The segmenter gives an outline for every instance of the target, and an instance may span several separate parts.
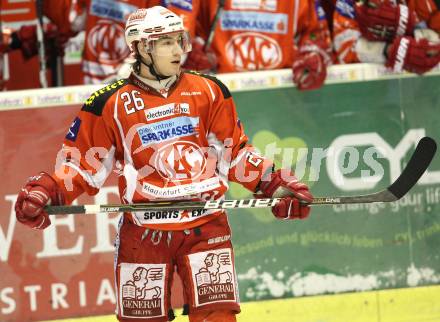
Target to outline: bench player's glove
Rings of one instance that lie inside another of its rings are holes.
[[[289,170],[278,170],[271,174],[269,180],[262,181],[259,189],[265,198],[281,198],[281,201],[276,204],[272,209],[272,212],[277,219],[302,219],[307,218],[310,212],[310,206],[306,205],[314,200],[307,185],[298,181],[294,174]]]
[[[386,53],[387,59],[386,66],[391,68],[398,73],[404,70],[418,74],[422,74],[430,70],[440,63],[440,44],[435,44],[431,43],[426,39],[417,40],[412,37],[407,36],[405,37],[397,37],[386,49]]]
[[[42,172],[36,176],[30,177],[25,185],[19,193],[17,199],[15,206],[16,216],[17,220],[23,224],[35,229],[43,229],[49,226],[51,222],[48,215],[44,210],[45,205],[64,205],[64,195],[56,182],[48,173]]]
[[[376,41],[389,41],[393,39],[397,36],[411,35],[412,34],[417,21],[415,14],[405,5],[396,5],[387,0],[370,0],[366,3],[363,3],[355,6],[356,16],[356,21],[357,21],[362,34],[366,39]]]
[[[205,42],[201,37],[196,37],[192,42],[192,50],[188,53],[188,57],[182,67],[183,69],[198,71],[204,73],[208,73],[216,70],[217,66],[217,58],[213,50],[209,48],[205,49]]]
[[[34,25],[25,25],[11,35],[10,50],[20,49],[25,60],[27,60],[38,54],[38,50],[37,27]],[[70,36],[61,34],[59,33],[54,25],[48,24],[44,32],[44,38],[46,54],[47,58],[57,56],[64,57],[64,47]]]
[[[317,52],[307,52],[299,54],[295,57],[292,65],[293,81],[297,86],[301,90],[311,90],[316,89],[322,86],[326,78],[327,72],[326,64],[325,64],[323,56]]]

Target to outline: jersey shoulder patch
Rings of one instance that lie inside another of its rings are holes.
[[[89,112],[98,116],[102,115],[103,108],[108,100],[112,95],[115,92],[120,88],[128,83],[128,79],[121,79],[98,90],[93,93],[85,102],[82,108],[83,111]]]
[[[224,84],[217,78],[211,75],[203,74],[199,72],[195,71],[185,71],[185,73],[186,73],[199,76],[205,78],[206,78],[212,81],[217,84],[220,88],[223,95],[225,99],[229,98],[232,96],[227,86]]]

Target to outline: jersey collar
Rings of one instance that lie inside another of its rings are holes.
[[[173,86],[177,81],[180,75],[175,75],[165,79],[159,81],[157,80],[153,80],[142,77],[134,73],[130,74],[130,80],[136,85],[140,87],[146,91],[154,92],[166,98],[168,97]]]

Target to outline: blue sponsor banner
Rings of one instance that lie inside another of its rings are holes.
[[[137,10],[139,7],[128,4],[120,2],[107,0],[92,0],[90,8],[90,14],[96,16],[103,18],[109,19],[122,22],[126,22],[128,15]]]
[[[76,117],[72,123],[69,129],[67,134],[66,134],[65,138],[73,142],[75,142],[76,141],[79,130],[81,123],[81,119],[78,117]]]
[[[351,19],[355,19],[355,12],[354,5],[355,5],[353,0],[337,0],[336,5],[336,11],[343,16],[344,16]]]
[[[221,17],[221,29],[224,30],[251,31],[278,34],[286,34],[288,29],[288,15],[280,13],[266,13],[250,11],[224,11]]]
[[[192,0],[168,0],[167,3],[167,5],[172,5],[175,7],[188,11],[192,11],[193,7]]]
[[[151,144],[164,142],[170,140],[193,135],[196,134],[199,123],[199,117],[189,117],[183,116],[151,124],[148,124],[138,128],[137,131],[143,146],[147,146]]]

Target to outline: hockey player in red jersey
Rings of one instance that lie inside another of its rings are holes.
[[[338,59],[340,63],[368,62],[384,64],[397,72],[404,70],[421,74],[430,70],[440,62],[440,46],[439,35],[434,31],[425,27],[427,22],[423,22],[420,18],[428,18],[428,12],[432,12],[435,7],[431,0],[415,1],[411,0],[405,1],[377,0],[370,0],[357,3],[353,0],[337,0],[334,18],[334,44]],[[434,12],[430,16],[435,17]]]
[[[149,7],[160,4],[162,0],[117,0],[113,1],[101,0],[48,0],[43,2],[43,13],[53,23],[51,28],[46,30],[46,40],[55,39],[58,51],[62,51],[62,45],[71,37],[81,31],[85,31],[85,38],[81,66],[84,84],[98,84],[116,79],[120,69],[126,67],[124,62],[129,56],[130,52],[125,43],[124,36],[124,24],[129,14],[142,7]],[[14,33],[15,37],[10,47],[3,49],[6,51],[20,48],[26,58],[37,54],[37,35],[35,26],[25,26]],[[183,18],[186,29],[193,35],[195,31],[196,16],[199,6],[199,0],[187,1],[170,0],[166,2],[168,8]]]
[[[220,73],[275,69],[282,68],[292,68],[293,80],[300,89],[315,89],[322,85],[326,77],[327,66],[332,63],[332,47],[330,34],[324,12],[318,0],[255,1],[233,0],[224,0],[224,7],[214,27],[213,25],[215,16],[220,0],[206,0],[201,3],[200,9],[198,34],[206,41],[209,36],[209,31],[213,28],[214,36],[210,46],[216,55],[218,62],[214,69]]]
[[[84,83],[91,84],[91,83],[98,84],[116,78],[120,68],[123,68],[125,59],[129,58],[130,49],[125,45],[124,34],[124,24],[129,14],[133,12],[139,8],[143,8],[161,4],[164,1],[158,0],[117,0],[113,1],[97,0],[77,0],[79,1],[66,0],[75,4],[72,14],[82,18],[76,20],[82,22],[81,30],[85,30],[85,41],[82,59],[82,69],[84,76]],[[195,15],[198,9],[198,0],[191,2],[170,0],[166,2],[168,8],[183,18],[186,29],[193,35],[195,28]]]
[[[95,92],[85,103],[70,127],[63,145],[60,165],[54,174],[41,173],[30,178],[18,195],[15,208],[18,221],[35,229],[43,229],[50,225],[50,220],[44,209],[45,205],[69,204],[84,192],[93,195],[98,192],[115,164],[119,178],[119,189],[121,201],[128,204],[156,200],[208,200],[223,198],[230,181],[238,182],[248,189],[265,197],[276,196],[282,198],[272,209],[273,214],[279,219],[303,219],[309,215],[312,196],[307,186],[297,180],[289,169],[273,171],[273,162],[255,153],[237,116],[234,102],[228,88],[214,77],[198,74],[181,72],[182,55],[190,51],[190,38],[184,30],[181,18],[163,7],[140,9],[130,15],[125,27],[125,38],[136,59],[129,79],[122,79]],[[226,213],[221,210],[168,211],[153,211],[124,213],[120,222],[116,244],[117,315],[120,321],[166,321],[172,318],[170,303],[172,278],[175,268],[182,279],[190,321],[236,321],[235,316],[240,310],[233,251]]]
[[[74,35],[68,22],[69,10],[68,1],[61,1],[57,0],[56,3],[49,1],[39,1],[42,5],[42,14],[49,18],[50,22],[45,24],[42,29],[44,36],[43,40],[45,57],[46,63],[53,61],[64,55],[64,46],[68,39]],[[22,25],[18,28],[12,28],[11,25],[7,26],[0,21],[0,70],[2,66],[3,55],[15,50],[20,50],[22,55],[25,60],[32,58],[39,53],[39,41],[37,35],[37,26],[35,23]],[[16,10],[18,15],[19,11],[29,12],[27,19],[37,20],[35,2],[33,1]],[[7,9],[13,12],[12,4],[7,4],[6,1],[0,0],[0,12],[8,5]],[[3,73],[0,72],[0,79]],[[13,24],[17,27],[17,22]],[[0,80],[0,90],[2,89]]]

